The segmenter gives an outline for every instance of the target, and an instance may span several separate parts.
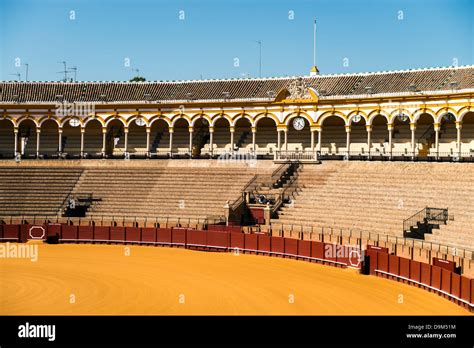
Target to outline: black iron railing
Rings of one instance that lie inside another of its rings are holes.
[[[419,223],[433,223],[437,222],[446,224],[449,218],[448,209],[446,208],[437,208],[425,207],[425,208],[416,213],[403,221],[403,231],[407,232],[411,231],[411,228],[418,226]]]

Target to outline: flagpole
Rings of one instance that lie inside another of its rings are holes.
[[[313,39],[314,37],[313,46],[313,66],[316,66],[316,18],[314,21],[314,28]]]

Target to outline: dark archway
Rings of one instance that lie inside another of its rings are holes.
[[[102,124],[97,120],[92,120],[86,124],[84,136],[84,157],[89,158],[96,158],[102,156],[102,144],[103,140],[102,129]]]
[[[464,115],[462,120],[461,139],[461,157],[474,157],[474,112],[471,111]]]
[[[150,128],[150,150],[151,156],[167,156],[169,152],[169,128],[168,124],[165,120],[161,119],[156,119],[158,120],[153,121]]]
[[[256,127],[257,127],[256,136],[256,150],[257,156],[272,156],[277,150],[278,141],[277,126],[276,121],[270,117],[266,117],[258,120]]]
[[[21,122],[19,126],[18,141],[18,152],[25,158],[32,158],[36,157],[37,137],[37,128],[35,123],[30,119],[26,119]]]
[[[411,136],[410,121],[409,117],[405,115],[406,116],[398,116],[394,118],[393,124],[392,147],[393,148],[392,152],[393,156],[404,156],[411,155],[412,153]]]
[[[193,131],[193,144],[192,151],[193,157],[197,158],[203,155],[208,155],[208,151],[206,153],[204,149],[206,142],[207,144],[210,138],[209,129],[209,122],[205,117],[201,117],[194,122]]]
[[[323,120],[321,138],[321,154],[323,155],[327,154],[334,155],[344,155],[346,152],[346,140],[345,121],[341,117],[337,116],[330,116]]]
[[[228,120],[224,117],[220,117],[222,118],[217,119],[214,124],[213,145],[213,155],[220,155],[231,152],[231,143],[230,124]],[[235,137],[234,140],[235,142]]]
[[[350,145],[350,155],[353,156],[368,155],[368,135],[366,125],[366,121],[364,117],[360,116],[360,118],[355,116],[351,120]]]
[[[130,154],[131,159],[132,158],[137,156],[141,157],[145,157],[147,154],[146,143],[147,139],[146,130],[146,124],[138,125],[134,119],[130,124],[128,128],[128,139],[127,150]]]
[[[234,148],[236,151],[247,152],[252,151],[252,129],[251,122],[247,118],[243,117],[236,121],[234,129],[235,129],[234,136]]]
[[[371,147],[371,155],[376,157],[381,156],[386,156],[390,155],[389,142],[388,122],[385,116],[379,114],[372,119]]]
[[[417,121],[415,133],[415,141],[417,152],[417,156],[422,157],[427,157],[430,155],[435,155],[436,150],[435,146],[435,142],[434,119],[430,114],[424,113],[420,115]]]
[[[39,154],[45,158],[56,157],[58,156],[59,146],[59,128],[57,122],[53,120],[49,119],[49,120],[44,121],[41,125]]]
[[[63,131],[62,136],[62,150],[63,154],[67,157],[76,157],[80,156],[81,148],[81,125],[77,122],[77,118],[70,122],[71,118],[64,123],[62,127]],[[74,125],[75,126],[71,126],[71,122]]]
[[[0,119],[0,158],[13,158],[15,154],[14,153],[15,141],[14,130],[14,126],[12,122],[8,119]]]

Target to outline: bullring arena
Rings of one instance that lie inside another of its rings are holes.
[[[0,82],[0,241],[0,313],[6,315],[73,314],[183,314],[440,315],[470,315],[474,300],[474,165],[473,66],[372,73],[312,76],[280,78],[164,82]]]

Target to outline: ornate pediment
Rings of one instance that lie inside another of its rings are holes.
[[[303,78],[300,77],[290,83],[288,87],[281,90],[280,91],[275,99],[276,102],[305,102],[312,101],[317,102],[319,98],[317,91],[306,83]]]
[[[309,87],[301,77],[298,78],[298,79],[294,81],[289,85],[288,90],[289,94],[288,99],[311,99],[311,96],[308,90]]]

